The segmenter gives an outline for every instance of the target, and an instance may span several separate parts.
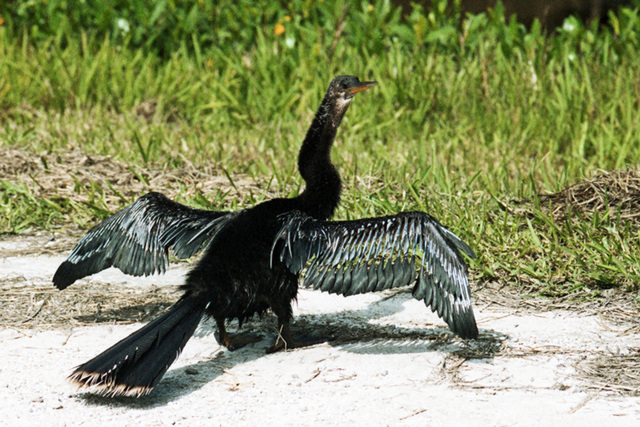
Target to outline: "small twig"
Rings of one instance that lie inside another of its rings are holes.
[[[316,378],[320,375],[321,371],[321,369],[316,369],[316,370],[312,376],[306,380],[305,379],[305,383],[308,383]]]
[[[73,334],[73,330],[71,331],[70,331],[62,343],[62,346],[66,345],[68,341],[72,335]]]
[[[569,410],[569,414],[573,414],[574,413],[583,407],[590,401],[594,398],[594,396],[596,395],[593,394],[589,395],[578,404]]]
[[[39,308],[38,308],[34,314],[30,316],[26,319],[22,321],[22,323],[26,323],[32,320],[39,315],[45,305],[48,301],[50,299],[51,295],[48,295],[43,301]]]
[[[425,412],[428,410],[424,409],[420,409],[422,410],[415,411],[415,412],[411,414],[406,416],[399,419],[400,420],[402,421],[420,414]]]

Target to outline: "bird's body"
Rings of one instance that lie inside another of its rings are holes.
[[[256,313],[261,313],[270,307],[279,317],[291,318],[290,304],[297,294],[298,284],[297,277],[281,264],[271,267],[271,251],[274,240],[281,227],[279,216],[295,209],[296,205],[293,200],[281,199],[274,199],[243,211],[236,217],[218,234],[196,266],[189,273],[182,289],[208,305],[206,312],[213,318],[219,321],[237,319],[241,322]]]
[[[412,285],[414,298],[422,299],[447,322],[452,330],[464,338],[476,338],[478,333],[471,307],[466,266],[460,252],[476,256],[468,246],[429,215],[421,212],[403,213],[394,216],[337,222],[328,221],[340,201],[341,180],[329,157],[337,130],[354,94],[373,86],[376,82],[361,82],[352,76],[338,76],[332,81],[304,140],[299,155],[299,171],[307,186],[298,197],[273,199],[237,212],[217,212],[192,209],[174,202],[159,193],[150,193],[96,226],[85,236],[55,274],[53,282],[61,290],[79,279],[114,265],[129,274],[139,275],[165,271],[169,249],[179,258],[186,258],[205,248],[202,258],[186,277],[182,297],[168,312],[75,370],[70,378],[82,386],[99,386],[103,392],[113,395],[143,395],[154,387],[182,349],[204,315],[214,318],[219,329],[218,342],[232,349],[243,343],[227,335],[224,324],[233,319],[243,320],[270,309],[278,317],[279,335],[269,352],[296,346],[288,326],[292,318],[292,302],[296,297],[301,276],[305,286],[345,295]]]

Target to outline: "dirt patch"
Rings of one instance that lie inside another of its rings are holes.
[[[579,375],[584,379],[585,386],[592,390],[601,391],[607,391],[632,396],[640,396],[640,348],[624,349],[622,354],[618,353],[604,354],[600,354],[588,358],[577,366]]]
[[[52,284],[36,286],[25,284],[25,277],[15,277],[3,280],[2,291],[0,298],[0,327],[43,328],[63,328],[100,323],[119,324],[126,324],[149,321],[168,308],[178,297],[174,290],[157,287],[140,292],[134,292],[121,286],[98,283],[83,284],[63,292],[57,291]]]
[[[636,224],[640,224],[640,170],[617,170],[609,172],[604,171],[587,180],[570,186],[556,193],[540,196],[540,203],[542,207],[549,207],[551,215],[558,221],[564,221],[572,212],[585,216],[590,216],[597,212],[602,216],[609,210],[613,216],[619,216],[623,220]]]
[[[556,193],[538,195],[540,207],[545,213],[559,223],[570,219],[578,222],[597,213],[601,216],[609,214],[613,217],[636,226],[640,225],[640,170],[634,169],[603,171],[590,178],[567,187]],[[529,214],[533,204],[532,200],[527,199],[512,202],[516,207],[515,213]]]
[[[172,198],[180,197],[190,198],[199,193],[206,195],[222,193],[239,194],[251,191],[255,195],[272,195],[262,190],[254,181],[243,175],[233,175],[233,182],[220,170],[210,166],[196,167],[184,157],[180,157],[181,168],[168,168],[153,164],[143,168],[133,167],[112,159],[107,156],[89,155],[77,148],[62,152],[33,154],[27,151],[12,148],[0,147],[0,179],[25,184],[35,197],[53,200],[65,199],[78,204],[87,203],[98,204],[101,208],[112,211],[129,203],[135,198],[151,190],[160,191]],[[96,201],[96,194],[100,195]]]

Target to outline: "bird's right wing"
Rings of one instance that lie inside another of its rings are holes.
[[[126,274],[138,276],[164,272],[169,264],[169,249],[179,259],[189,258],[200,250],[238,213],[220,212],[197,209],[180,204],[169,199],[161,193],[151,192],[140,198],[134,203],[111,216],[92,228],[80,241],[66,260],[60,266],[52,279],[57,289],[64,289],[79,279],[96,273],[112,266],[118,268]]]
[[[466,264],[462,253],[474,259],[476,255],[470,247],[431,216],[422,212],[406,212],[390,216],[349,221],[318,221],[300,212],[295,211],[282,217],[283,225],[273,244],[272,253],[272,262],[281,261],[293,274],[303,274],[303,285],[328,292],[349,295],[413,285],[413,296],[432,308],[457,333],[464,338],[477,338],[478,332],[472,309]]]

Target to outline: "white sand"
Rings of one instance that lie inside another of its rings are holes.
[[[372,294],[347,298],[302,290],[296,312],[302,325],[330,331],[363,333],[363,340],[322,345],[269,355],[263,353],[274,337],[269,328],[263,341],[232,352],[220,348],[211,334],[210,323],[203,325],[153,393],[142,399],[107,399],[76,389],[64,380],[73,368],[135,330],[141,325],[80,327],[69,330],[31,330],[17,326],[0,331],[0,410],[2,425],[192,425],[448,425],[640,425],[640,399],[597,389],[577,373],[576,366],[598,355],[623,354],[640,346],[640,337],[596,316],[587,316],[565,311],[526,315],[496,306],[475,307],[483,342],[468,345],[446,333],[443,323],[420,303],[403,294],[384,300],[384,295]],[[41,284],[47,282],[63,257],[50,256],[30,257],[0,257],[0,286],[6,277],[23,277],[25,281]],[[181,268],[171,270],[167,276],[133,280],[112,269],[93,277],[93,281],[125,281],[138,291],[154,284],[175,285],[184,272]],[[470,347],[502,345],[501,350],[491,358],[466,360],[456,355]],[[392,326],[417,333],[414,337],[395,338]],[[264,323],[256,319],[248,326],[260,329]]]

